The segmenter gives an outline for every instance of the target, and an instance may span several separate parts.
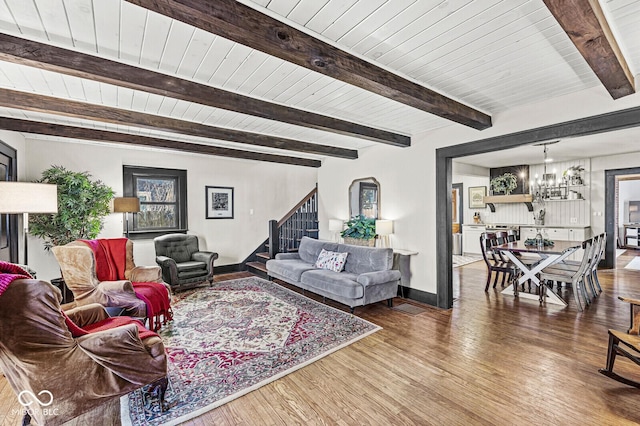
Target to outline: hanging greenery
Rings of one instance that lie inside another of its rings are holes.
[[[104,216],[110,213],[110,202],[114,196],[114,190],[99,180],[91,181],[89,172],[75,172],[68,170],[61,166],[53,166],[42,172],[42,178],[35,182],[57,184],[58,200],[58,214],[33,214],[29,216],[30,234],[44,239],[45,250],[49,250],[52,246],[63,245],[78,239],[95,239],[104,226]]]

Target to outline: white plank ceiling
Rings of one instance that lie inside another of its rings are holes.
[[[509,108],[591,88],[601,84],[541,0],[242,0],[247,5],[386,69],[493,116]],[[90,54],[289,106],[408,135],[444,126],[459,125],[211,34],[120,0],[2,0],[0,4],[0,32]],[[370,141],[273,121],[20,65],[0,61],[0,87],[138,111],[206,124],[360,150],[376,143]],[[640,0],[600,0],[633,74],[640,74]],[[108,125],[0,107],[0,115],[147,135],[169,136],[174,139],[245,149],[245,145],[167,134],[122,126]],[[250,150],[312,158],[322,157],[256,147]]]

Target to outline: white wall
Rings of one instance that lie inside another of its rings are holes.
[[[411,287],[425,292],[436,293],[436,259],[435,236],[440,231],[436,229],[436,209],[445,207],[435,205],[435,150],[440,147],[458,144],[613,111],[640,105],[640,93],[614,101],[601,86],[596,88],[543,102],[513,109],[493,115],[493,127],[481,132],[458,125],[452,125],[412,136],[412,147],[402,148],[379,146],[360,151],[360,159],[353,161],[334,159],[327,159],[318,173],[320,201],[320,238],[332,238],[327,230],[329,218],[344,218],[348,217],[347,190],[353,179],[372,176],[379,180],[381,187],[381,217],[395,220],[393,240],[393,247],[416,250],[420,253],[411,259],[412,278]],[[605,164],[609,169],[611,164],[608,159],[602,164],[592,161],[592,169],[596,174],[591,181],[591,199],[592,214],[604,211],[604,179],[603,172],[598,172]],[[630,166],[640,165],[640,156],[625,155],[620,157]],[[594,232],[602,232],[604,227],[604,217],[597,217]]]
[[[122,196],[122,165],[131,165],[183,169],[187,169],[188,217],[189,234],[198,235],[201,248],[220,253],[216,265],[234,264],[243,261],[263,241],[268,237],[268,220],[281,218],[315,186],[317,169],[254,161],[229,159],[218,157],[140,148],[129,148],[113,145],[77,143],[27,139],[24,155],[21,151],[18,156],[29,158],[24,177],[28,181],[39,178],[43,170],[53,165],[60,165],[75,171],[89,171],[93,179],[99,179],[114,189],[117,195]],[[205,219],[205,185],[234,187],[234,219]],[[60,276],[58,265],[53,255],[43,250],[42,240],[29,237],[29,263],[37,272],[39,278],[50,279]],[[155,265],[155,252],[152,240],[134,240],[134,255],[137,265]],[[123,214],[112,214],[107,216],[104,228],[99,237],[106,238],[120,237],[123,233]]]
[[[490,171],[488,168],[473,166],[467,164],[454,162],[452,169],[452,183],[463,183],[462,193],[463,203],[463,224],[473,224],[473,217],[475,212],[479,212],[482,223],[489,222],[488,217],[491,212],[488,207],[482,208],[469,208],[469,187],[485,186],[488,192],[490,178],[489,180]]]

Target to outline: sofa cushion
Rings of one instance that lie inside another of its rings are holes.
[[[303,272],[315,269],[314,268],[313,264],[305,262],[301,260],[292,259],[282,260],[272,259],[267,261],[266,265],[269,273],[272,272],[277,275],[296,282],[300,282],[300,278]]]
[[[340,244],[337,251],[349,253],[344,270],[349,273],[360,274],[368,272],[388,270],[393,268],[393,249],[389,248],[375,248]]]
[[[341,272],[344,268],[345,263],[348,255],[346,252],[342,253],[335,252],[322,249],[322,250],[314,264],[315,268],[324,269],[330,270],[336,272]]]
[[[179,272],[183,272],[197,270],[201,272],[206,269],[207,266],[206,263],[197,261],[189,261],[185,262],[181,262],[176,264],[177,268]]]
[[[337,273],[330,270],[318,269],[306,271],[302,274],[300,281],[307,286],[321,290],[326,293],[334,294],[344,298],[355,299],[362,298],[364,294],[363,286],[356,282],[357,275],[344,272]]]
[[[314,239],[307,237],[302,237],[299,247],[298,252],[299,255],[302,260],[313,265],[316,261],[323,248],[329,251],[337,251],[338,245],[339,244],[335,243]]]

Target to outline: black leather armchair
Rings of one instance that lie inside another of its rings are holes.
[[[207,281],[212,285],[214,268],[213,266],[214,260],[218,258],[218,253],[206,251],[200,251],[197,237],[193,235],[179,234],[167,234],[154,239],[154,243],[156,255],[156,263],[161,266],[163,280],[176,290],[193,287],[198,284]]]

